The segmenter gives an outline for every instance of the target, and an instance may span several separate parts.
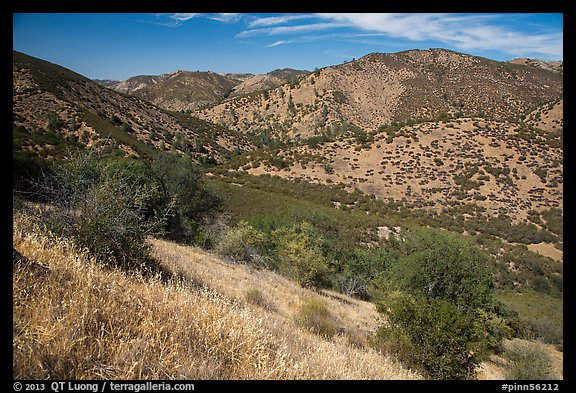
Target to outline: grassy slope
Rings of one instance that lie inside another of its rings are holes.
[[[338,335],[329,341],[298,327],[283,304],[274,302],[277,310],[284,310],[288,314],[251,305],[225,288],[224,274],[215,282],[205,274],[201,278],[204,285],[190,285],[192,272],[181,270],[183,266],[224,266],[221,261],[203,253],[158,241],[154,243],[158,259],[177,272],[180,265],[180,278],[165,283],[155,278],[147,279],[116,270],[104,269],[85,254],[75,252],[67,242],[47,239],[31,229],[28,217],[14,217],[13,246],[27,258],[47,266],[49,270],[37,269],[33,265],[15,264],[13,276],[13,375],[15,379],[87,379],[91,378],[136,379],[412,379],[420,377],[373,350],[352,345],[346,335]],[[350,299],[351,306],[343,301],[325,298],[328,305],[343,303],[340,308],[334,308],[337,318],[346,319],[345,310],[358,310],[359,314],[369,306]],[[281,278],[264,273],[268,278],[264,282],[272,287],[286,288],[289,284]],[[292,301],[320,295],[300,289],[292,294]],[[244,277],[251,277],[249,286],[261,283],[244,270]],[[229,274],[240,267],[228,266]],[[283,295],[284,301],[291,301]]]
[[[527,319],[538,319],[543,318],[547,319],[555,326],[561,328],[563,324],[563,298],[554,297],[543,294],[530,291],[524,292],[501,291],[503,292],[497,292],[497,297],[519,313],[520,316]]]

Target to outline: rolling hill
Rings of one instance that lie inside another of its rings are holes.
[[[317,70],[296,83],[288,84],[260,93],[227,101],[196,112],[198,116],[239,131],[252,133],[267,132],[280,138],[300,139],[328,132],[342,133],[354,126],[366,130],[375,130],[381,126],[412,119],[436,118],[442,114],[459,114],[512,120],[529,113],[539,106],[562,97],[562,75],[536,67],[495,61],[442,49],[428,50],[414,50],[390,54],[373,53],[354,61]]]
[[[267,153],[248,153],[235,167],[256,175],[267,174],[314,183],[339,185],[351,192],[358,189],[379,199],[404,204],[409,207],[430,209],[439,213],[451,206],[468,205],[492,215],[505,214],[517,222],[527,219],[528,212],[563,208],[563,151],[561,143],[561,134],[538,131],[509,122],[474,118],[460,118],[435,122],[427,122],[388,129],[373,133],[321,143],[309,143],[287,148],[279,148]]]
[[[209,106],[233,97],[274,88],[308,74],[308,72],[290,69],[286,68],[259,75],[230,73],[224,74],[212,72],[194,72],[181,70],[172,73],[155,76],[145,75],[131,77],[125,81],[100,83],[114,90],[141,98],[167,110],[189,112]]]
[[[111,140],[126,154],[136,156],[151,155],[158,150],[175,150],[181,153],[188,151],[200,158],[222,161],[224,156],[229,156],[238,149],[251,149],[250,144],[243,135],[207,121],[179,113],[171,113],[145,100],[114,91],[71,71],[57,65],[19,53],[13,52],[13,127],[20,149],[47,157],[54,155],[54,143],[46,143],[46,135],[77,142],[84,146],[102,145],[106,140]]]
[[[125,81],[93,81],[66,68],[13,51],[13,167],[26,166],[22,156],[53,162],[66,156],[66,150],[108,146],[106,162],[150,165],[150,173],[126,167],[141,183],[145,196],[134,202],[136,214],[177,211],[192,224],[185,228],[167,219],[159,232],[142,238],[156,276],[112,264],[87,246],[79,250],[74,238],[46,236],[47,212],[59,208],[76,213],[76,208],[40,205],[14,185],[13,241],[14,251],[14,377],[77,379],[419,379],[431,377],[406,351],[416,353],[420,346],[405,347],[383,330],[385,311],[405,289],[395,290],[379,299],[391,276],[428,253],[418,248],[418,232],[435,239],[430,249],[447,243],[472,265],[485,262],[490,273],[491,308],[473,310],[480,331],[499,339],[474,378],[504,379],[514,362],[506,354],[507,347],[543,347],[554,359],[554,376],[562,375],[563,313],[563,73],[560,66],[530,59],[500,62],[441,49],[369,54],[360,59],[311,72],[283,69],[260,75],[181,71],[159,76],[138,76]],[[189,158],[201,165],[194,172],[155,166],[151,159],[161,151],[176,153],[184,170]],[[186,193],[198,187],[219,200],[208,211],[183,210],[208,195]],[[121,229],[121,220],[88,220],[89,230]],[[303,324],[303,309],[313,307],[315,326]],[[445,247],[429,254],[445,260]],[[151,194],[165,187],[161,200]],[[95,241],[116,239],[106,234]],[[202,182],[189,182],[196,175]]]

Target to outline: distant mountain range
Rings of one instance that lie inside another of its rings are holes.
[[[126,154],[136,156],[151,155],[156,150],[174,150],[181,153],[188,151],[200,161],[207,159],[220,161],[239,149],[250,149],[252,146],[244,135],[207,121],[194,117],[168,111],[140,98],[115,91],[65,68],[18,52],[13,52],[13,126],[22,149],[49,157],[54,155],[54,145],[46,142],[47,138],[41,138],[41,133],[55,134],[60,137],[75,140],[86,146],[100,145],[107,141],[113,143]]]
[[[193,111],[222,101],[229,98],[277,87],[290,81],[309,74],[309,71],[303,71],[286,68],[261,75],[206,72],[177,71],[173,73],[154,76],[143,75],[135,76],[123,81],[95,80],[99,84],[120,92],[130,94],[149,101],[165,109],[175,111]]]

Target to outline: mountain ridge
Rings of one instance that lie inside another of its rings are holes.
[[[212,71],[192,71],[180,70],[170,73],[158,75],[140,75],[131,77],[125,80],[112,83],[105,82],[106,87],[147,100],[167,110],[189,112],[217,103],[232,97],[273,88],[309,73],[305,71],[286,68],[274,70],[266,74],[217,73]]]
[[[50,133],[79,142],[87,147],[102,145],[112,137],[119,148],[131,156],[151,155],[155,151],[172,149],[182,154],[188,151],[200,159],[222,160],[223,155],[230,155],[237,149],[250,148],[250,144],[244,136],[225,128],[191,116],[169,112],[154,105],[145,100],[109,89],[81,75],[54,64],[14,51],[13,58],[13,127],[17,131],[19,141],[25,143],[22,148],[39,154],[51,145],[33,143],[32,134],[39,132]]]
[[[343,121],[367,130],[375,130],[380,126],[410,119],[433,118],[443,113],[487,116],[499,118],[511,118],[528,113],[543,104],[560,98],[562,94],[562,75],[542,69],[482,58],[452,51],[436,49],[407,51],[391,54],[373,53],[354,61],[317,70],[294,84],[285,85],[248,97],[240,97],[194,112],[201,118],[210,120],[241,132],[256,132],[260,129],[266,129],[279,137],[302,138],[320,134]]]

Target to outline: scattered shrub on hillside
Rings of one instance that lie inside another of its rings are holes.
[[[543,315],[542,317],[528,318],[523,319],[526,325],[523,336],[527,339],[538,340],[548,344],[563,344],[563,327],[556,324]]]
[[[240,221],[236,226],[227,228],[221,232],[215,248],[219,254],[234,261],[240,261],[249,262],[258,265],[264,265],[264,260],[260,251],[266,244],[266,239],[265,234],[257,230],[244,221]]]
[[[545,380],[560,379],[561,377],[554,372],[549,354],[541,347],[537,344],[518,341],[512,341],[509,346],[503,354],[510,362],[506,374],[506,379],[511,380]]]
[[[325,302],[318,298],[309,298],[304,300],[295,318],[297,323],[301,326],[323,337],[329,338],[333,336],[337,333],[337,326],[336,319],[329,310]]]
[[[135,162],[125,161],[118,163],[99,160],[93,152],[83,152],[71,160],[54,166],[51,171],[47,172],[37,186],[38,195],[50,203],[52,207],[44,212],[44,219],[50,230],[60,235],[71,238],[81,249],[85,248],[103,262],[128,268],[133,267],[142,268],[149,267],[150,255],[146,237],[160,232],[165,224],[165,219],[170,208],[152,213],[149,209],[150,204],[158,197],[158,190],[152,185],[148,184],[138,169],[143,169]]]
[[[543,225],[549,231],[559,235],[562,239],[563,235],[563,210],[556,208],[551,208],[540,213],[545,222]]]
[[[521,282],[524,287],[529,287],[538,292],[551,295],[555,297],[561,297],[563,290],[563,267],[562,263],[528,250],[526,247],[512,247],[508,246],[501,257],[499,258],[502,265],[498,273],[504,277],[508,276],[507,281],[514,280],[512,281]],[[511,273],[506,266],[513,262],[517,269]],[[512,283],[503,281],[499,277],[499,281],[511,288],[515,287]]]

